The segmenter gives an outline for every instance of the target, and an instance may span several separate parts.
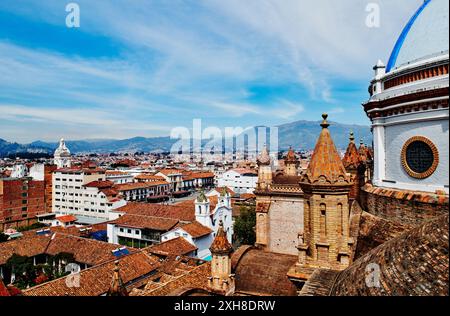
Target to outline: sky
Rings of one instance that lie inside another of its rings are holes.
[[[423,0],[313,0],[126,0],[73,1],[80,9],[80,27],[70,28],[66,26],[66,6],[70,1],[58,0],[0,1],[0,138],[25,144],[36,140],[55,141],[62,137],[73,140],[86,139],[167,136],[174,127],[192,127],[193,119],[202,119],[202,127],[247,127],[257,125],[273,126],[300,120],[320,120],[322,112],[327,112],[331,121],[355,124],[370,124],[361,106],[368,98],[367,88],[373,74],[372,68],[379,58],[386,63],[397,39],[405,25]],[[367,27],[366,20],[374,5],[379,9],[379,26]]]

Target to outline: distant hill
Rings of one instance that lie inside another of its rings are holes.
[[[286,149],[290,146],[296,149],[313,149],[321,130],[320,121],[308,121],[303,120],[285,124],[278,126],[279,140],[279,149]],[[330,125],[331,124],[329,128],[333,139],[337,147],[344,150],[347,146],[349,141],[349,135],[350,131],[354,131],[355,138],[358,145],[361,138],[364,142],[364,143],[371,146],[372,144],[372,134],[369,126],[361,125],[353,125],[345,124],[329,121]]]
[[[67,141],[65,142],[72,153],[91,153],[132,152],[168,152],[177,140],[166,137],[155,137],[151,138],[137,137],[121,140],[107,139]],[[308,121],[303,120],[277,126],[279,135],[279,149],[284,150],[291,146],[297,149],[313,149],[321,130],[320,121]],[[372,145],[372,136],[369,126],[341,124],[335,122],[331,122],[330,131],[337,147],[344,150],[348,144],[349,132],[352,130],[358,143],[361,137],[366,144]],[[30,144],[26,144],[10,143],[0,138],[0,156],[4,157],[11,154],[22,153],[46,153],[51,154],[58,146],[58,142],[50,142],[36,141]]]
[[[17,143],[12,143],[8,142],[3,139],[0,139],[0,157],[5,157],[9,155],[20,153],[41,153],[48,154],[52,152],[45,146],[38,146],[30,144],[26,145],[22,145]]]

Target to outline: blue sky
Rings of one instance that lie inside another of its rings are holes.
[[[39,139],[53,141],[63,137],[67,139],[148,137],[169,135],[172,128],[179,126],[191,127],[193,118],[201,118],[204,126],[230,127],[260,125],[276,125],[303,119],[318,120],[322,112],[329,112],[331,120],[345,123],[370,124],[360,104],[368,98],[367,87],[372,75],[372,67],[379,58],[386,63],[399,33],[423,0],[386,0],[380,1],[348,0],[317,0],[313,1],[293,0],[185,0],[75,1],[81,9],[81,28],[67,28],[65,6],[71,1],[55,0],[15,1],[0,1],[0,138],[24,143]],[[380,28],[368,28],[365,23],[367,15],[366,5],[373,2],[380,6]]]

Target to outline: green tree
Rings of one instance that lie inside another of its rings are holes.
[[[256,222],[256,215],[254,206],[240,206],[240,216],[236,220],[234,226],[234,231],[236,238],[236,242],[240,244],[253,245],[256,240],[256,234],[255,230]]]

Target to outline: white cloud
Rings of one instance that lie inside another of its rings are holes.
[[[114,58],[75,57],[38,49],[26,49],[10,43],[0,42],[0,102],[22,104],[15,110],[11,108],[8,120],[24,120],[23,110],[29,109],[32,114],[27,120],[55,122],[66,115],[73,116],[72,122],[82,123],[83,112],[88,114],[93,125],[111,126],[120,121],[122,126],[157,127],[162,120],[178,125],[197,116],[198,112],[224,120],[252,116],[258,116],[274,123],[274,119],[287,120],[308,109],[308,97],[298,100],[282,94],[272,96],[275,103],[250,101],[252,96],[246,87],[256,84],[262,86],[279,86],[292,84],[309,92],[309,99],[339,110],[336,88],[342,80],[368,82],[371,75],[371,65],[379,58],[386,60],[403,26],[423,0],[377,0],[381,7],[381,29],[370,29],[365,26],[367,0],[318,0],[312,1],[290,0],[227,0],[119,1],[113,2],[78,0],[81,10],[81,28],[73,31],[109,37],[124,49]],[[39,22],[44,21],[64,28],[65,14],[64,7],[59,0],[0,2],[0,8]],[[130,131],[124,127],[113,131],[128,136]],[[103,132],[98,127],[96,137]],[[353,100],[358,104],[363,100]]]

